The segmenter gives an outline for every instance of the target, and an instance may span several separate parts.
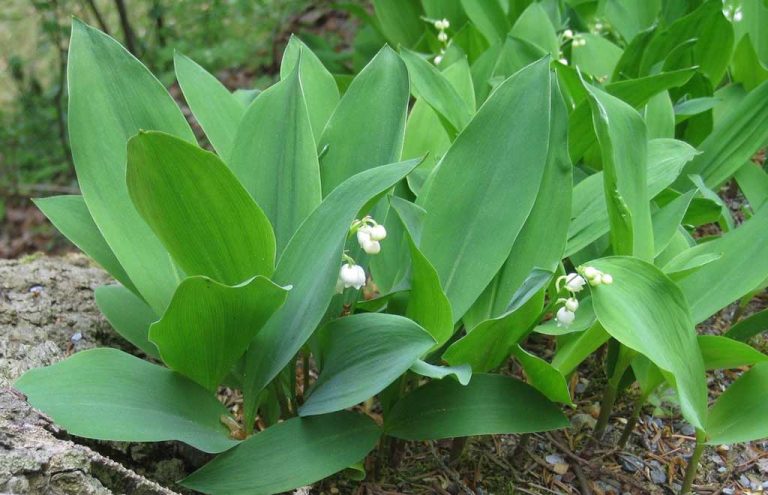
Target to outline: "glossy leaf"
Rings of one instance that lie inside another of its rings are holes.
[[[610,335],[629,348],[643,354],[665,372],[666,379],[677,387],[683,416],[695,427],[703,430],[706,421],[707,407],[707,392],[703,364],[696,340],[696,336],[688,305],[682,291],[657,268],[636,258],[622,257],[613,257],[594,261],[589,264],[602,272],[612,274],[614,281],[612,285],[603,285],[592,288],[593,307],[599,321]]]
[[[491,45],[503,39],[507,34],[510,28],[503,10],[498,1],[478,0],[461,0],[461,4],[470,20],[479,30]]]
[[[291,76],[295,67],[300,60],[299,74],[301,82],[301,87],[309,115],[315,142],[319,139],[329,119],[336,107],[340,99],[338,86],[333,76],[314,53],[297,37],[292,35],[284,52],[281,62],[280,71],[281,79],[285,79]]]
[[[546,431],[566,427],[569,423],[558,407],[529,385],[503,375],[475,374],[469,384],[464,386],[453,380],[434,381],[417,389],[396,403],[389,416],[385,420],[384,430],[387,435],[407,440],[435,440],[445,438],[493,434],[508,434]]]
[[[226,89],[221,82],[191,59],[179,53],[174,53],[174,63],[176,76],[185,98],[196,119],[205,132],[207,137],[220,157],[227,162],[240,120],[245,110],[245,105]]]
[[[373,2],[377,19],[384,34],[394,46],[402,45],[408,47],[415,45],[424,34],[427,24],[421,19],[422,15],[420,6],[420,2],[409,0],[374,0]]]
[[[28,371],[13,385],[27,396],[30,404],[46,413],[59,425],[73,435],[104,440],[139,442],[179,440],[205,452],[218,453],[233,447],[237,442],[229,438],[228,431],[219,419],[228,414],[226,409],[212,394],[193,382],[170,370],[147,362],[116,349],[100,348],[80,352],[65,360],[50,366]]]
[[[485,288],[506,259],[514,241],[533,206],[547,160],[550,119],[550,73],[546,59],[533,64],[509,79],[497,89],[457,139],[439,164],[421,204],[427,212],[420,247],[440,275],[441,283],[452,305],[455,321],[461,317]],[[507,112],[508,108],[516,108],[516,113]]]
[[[154,129],[164,131],[191,142],[196,140],[183,115],[160,82],[137,60],[115,40],[75,19],[73,23],[68,60],[68,87],[69,98],[68,125],[73,157],[81,191],[96,224],[122,266],[145,300],[158,312],[162,312],[170,299],[177,282],[174,268],[166,250],[134,208],[125,183],[126,145],[129,139],[141,129]]]
[[[763,354],[747,344],[729,338],[724,336],[708,335],[698,335],[698,341],[706,370],[727,369],[732,369],[755,364],[761,362],[768,361],[768,355]]]
[[[579,33],[577,37],[585,43],[580,46],[572,45],[572,57],[571,64],[586,73],[601,80],[609,78],[613,72],[622,54],[622,49],[607,39],[598,35],[589,33]]]
[[[520,15],[516,20],[509,33],[512,37],[524,40],[537,46],[554,58],[557,58],[559,53],[559,41],[555,29],[545,9],[540,2],[531,2]]]
[[[291,73],[262,93],[248,108],[238,128],[229,162],[231,168],[243,186],[263,210],[274,230],[277,250],[279,254],[300,225],[321,201],[320,170],[310,117],[299,77],[304,62],[299,62]]]
[[[425,353],[434,345],[435,341],[426,331],[413,321],[397,315],[370,313],[362,313],[333,320],[324,326],[317,334],[322,357],[322,369],[309,397],[299,410],[301,416],[324,414],[351,407],[374,396],[404,373]]]
[[[70,196],[57,196],[35,199],[34,203],[60,232],[87,255],[100,265],[121,284],[136,293],[137,290],[110,247],[106,242],[97,226],[94,222],[82,196],[72,195]]]
[[[275,237],[268,219],[224,163],[213,154],[166,134],[155,132],[143,132],[129,141],[127,181],[131,198],[136,208],[187,275],[204,275],[226,285],[236,285],[256,275],[270,275],[273,271],[275,256]]]
[[[149,306],[131,291],[121,285],[105,285],[97,288],[94,292],[95,300],[99,309],[115,331],[146,354],[157,359],[160,357],[157,347],[149,341],[149,329],[151,324],[159,319]]]
[[[214,392],[247,348],[253,338],[271,316],[284,302],[287,291],[260,275],[238,286],[227,286],[205,277],[197,276],[185,279],[176,290],[169,306],[162,318],[150,327],[149,338],[157,347],[164,362],[171,368],[181,373]]]
[[[765,391],[768,387],[768,364],[763,363],[756,365],[737,380],[720,396],[711,409],[706,431],[708,436],[707,443],[713,445],[738,443],[762,439],[768,436],[768,417],[765,413]]]
[[[375,168],[352,177],[326,198],[302,225],[286,247],[278,263],[273,279],[277,284],[293,286],[284,304],[257,335],[246,356],[246,364],[244,389],[246,397],[246,413],[250,414],[257,394],[284,368],[310,336],[320,322],[333,296],[341,262],[341,256],[349,227],[362,208],[372,200],[392,187],[418,165],[418,159]]]
[[[321,160],[321,172],[323,196],[327,196],[337,186],[354,175],[369,169],[399,160],[402,149],[406,115],[410,91],[406,67],[398,55],[386,45],[354,79],[339,103],[318,142],[318,150],[327,149]]]
[[[768,243],[756,241],[768,232],[768,206],[763,206],[753,217],[734,230],[725,234],[721,238],[700,244],[682,253],[668,264],[679,266],[687,260],[699,259],[703,256],[717,257],[699,268],[678,279],[677,282],[690,304],[694,322],[702,322],[722,308],[758,287],[768,276]]]
[[[345,411],[308,418],[293,418],[266,429],[243,442],[236,448],[215,459],[182,481],[182,486],[204,493],[266,495],[284,492],[304,485],[308,485],[340,471],[364,458],[374,447],[380,436],[380,428],[369,417]],[[241,469],[246,465],[258,466],[258,469]]]
[[[466,385],[470,382],[472,374],[472,370],[469,365],[449,366],[439,366],[431,364],[421,360],[417,360],[410,368],[411,372],[427,377],[437,379],[442,379],[446,377],[452,376],[462,385]]]
[[[554,367],[542,359],[528,352],[518,345],[513,347],[512,352],[519,362],[525,372],[528,383],[552,401],[567,404],[572,404],[569,389],[564,376]]]

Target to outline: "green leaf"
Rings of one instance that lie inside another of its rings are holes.
[[[653,25],[661,8],[662,2],[659,0],[606,0],[601,3],[602,12],[608,22],[616,29],[626,42],[630,42],[637,34]]]
[[[653,260],[653,235],[649,203],[650,198],[647,183],[647,143],[646,128],[641,116],[631,107],[622,101],[594,87],[587,85],[594,124],[601,150],[603,165],[603,183],[610,226],[611,247],[614,253],[622,255],[634,255],[645,260]]]
[[[114,39],[74,19],[68,61],[68,80],[69,98],[68,125],[73,157],[81,191],[96,224],[122,266],[145,300],[158,312],[162,312],[170,299],[177,282],[174,267],[165,249],[136,211],[130,199],[125,182],[126,144],[140,129],[162,130],[194,143],[195,138],[183,115],[160,82],[137,60]]]
[[[414,95],[428,104],[450,123],[448,130],[454,135],[465,127],[472,117],[471,109],[444,75],[433,65],[414,52],[403,48],[401,52],[401,56],[408,70]]]
[[[244,387],[246,399],[246,415],[251,414],[256,396],[290,361],[310,336],[320,322],[333,296],[341,262],[341,257],[349,226],[363,207],[378,196],[392,187],[418,165],[418,159],[379,167],[361,173],[349,179],[330,194],[302,225],[286,247],[278,263],[273,279],[277,284],[293,286],[284,304],[257,335],[246,356],[246,373]]]
[[[47,367],[30,370],[13,385],[26,395],[30,404],[46,413],[60,426],[73,435],[103,440],[139,442],[179,440],[205,452],[216,453],[229,449],[238,443],[228,437],[228,431],[219,420],[228,414],[226,409],[212,394],[193,382],[170,370],[147,362],[116,349],[100,348],[80,352],[65,360]]]
[[[751,158],[768,140],[768,82],[764,82],[740,101],[722,118],[717,120],[715,127],[698,147],[701,152],[684,170],[683,175],[675,185],[685,190],[693,188],[686,175],[694,174],[701,175],[708,187],[716,187],[729,178]]]
[[[768,310],[764,310],[754,314],[740,321],[734,325],[726,332],[725,336],[740,341],[745,342],[754,336],[768,330]]]
[[[654,247],[654,256],[658,256],[669,244],[680,225],[696,192],[695,190],[679,196],[652,214]]]
[[[238,286],[227,286],[205,277],[197,276],[185,279],[176,290],[169,306],[162,318],[150,327],[149,338],[157,347],[164,362],[171,368],[181,373],[214,392],[247,348],[253,338],[271,316],[283,303],[288,292],[260,275]]]
[[[763,439],[768,436],[768,417],[765,413],[765,392],[768,387],[768,364],[762,362],[745,373],[720,396],[711,409],[707,426],[708,444],[713,445],[739,443]]]
[[[470,20],[478,29],[491,45],[504,39],[510,28],[507,18],[500,4],[497,0],[461,0],[461,4]]]
[[[768,356],[758,351],[745,343],[734,340],[726,336],[704,335],[698,335],[698,341],[706,370],[727,369],[732,369],[755,364],[768,360]]]
[[[734,81],[742,84],[747,91],[750,91],[768,79],[768,70],[758,57],[749,34],[745,34],[736,46],[731,62],[731,70]]]
[[[94,293],[97,306],[113,328],[123,337],[149,356],[159,359],[160,355],[156,346],[150,342],[148,337],[150,325],[159,319],[153,310],[141,299],[125,287],[118,285],[99,286]]]
[[[587,296],[579,301],[579,307],[574,320],[569,326],[559,326],[555,317],[538,326],[534,330],[535,332],[547,335],[563,335],[572,333],[583,332],[589,329],[594,325],[596,318],[593,310],[591,297]]]
[[[569,226],[568,241],[564,256],[568,257],[584,248],[607,233],[609,229],[608,215],[603,188],[603,172],[599,172],[588,177],[577,184],[573,191],[572,220]],[[684,165],[696,155],[696,150],[685,142],[672,139],[654,139],[649,142],[647,163],[648,197],[654,197],[674,182]]]
[[[90,214],[82,196],[70,195],[34,199],[34,203],[60,232],[87,255],[100,265],[121,284],[136,293],[137,290],[110,247],[106,242]]]
[[[285,79],[291,76],[296,65],[301,60],[299,71],[301,86],[309,115],[315,142],[319,139],[329,119],[336,107],[340,99],[339,90],[334,77],[315,54],[295,35],[292,35],[283,54],[280,70],[281,79]]]
[[[411,366],[410,371],[423,376],[436,379],[442,379],[448,376],[453,376],[462,385],[466,385],[470,382],[472,374],[472,370],[469,365],[449,366],[439,366],[428,363],[419,359]]]
[[[455,141],[434,173],[421,205],[427,210],[420,247],[440,275],[442,286],[452,305],[454,321],[459,319],[482,292],[505,261],[513,244],[533,206],[547,161],[550,119],[550,72],[546,58],[515,74],[498,88]]]
[[[753,217],[745,222],[738,228],[725,234],[721,238],[700,244],[682,253],[670,261],[669,265],[679,266],[687,260],[699,259],[703,256],[721,255],[708,263],[678,279],[677,282],[690,304],[694,322],[702,322],[721,309],[754,289],[768,277],[768,243],[760,241],[768,230],[768,206],[763,206]]]
[[[309,397],[299,410],[301,416],[324,414],[351,407],[372,397],[381,391],[403,374],[425,353],[435,344],[434,339],[416,323],[401,316],[379,313],[363,313],[333,320],[324,326],[317,334],[323,365],[319,376]]]
[[[523,369],[528,382],[551,401],[567,404],[572,404],[567,382],[564,376],[554,367],[542,359],[528,352],[518,345],[512,348],[512,354],[516,357]]]
[[[186,101],[210,142],[221,158],[227,161],[230,153],[239,123],[245,110],[245,105],[238,100],[236,96],[229,92],[220,81],[191,59],[177,52],[174,56],[174,64],[177,79],[182,90]]]
[[[572,45],[572,58],[571,65],[577,67],[584,72],[591,75],[600,80],[605,80],[611,76],[622,54],[622,49],[607,39],[595,34],[587,33],[579,33],[577,36],[586,43],[580,46]]]
[[[411,0],[373,0],[376,17],[384,34],[394,47],[400,45],[408,47],[414,46],[425,33],[426,24],[422,19],[422,11],[420,2]]]
[[[322,200],[318,158],[307,106],[299,77],[304,61],[295,64],[291,73],[261,94],[248,108],[237,131],[229,164],[243,186],[262,209],[271,223],[275,233],[277,252],[280,253],[300,225]]]
[[[492,434],[504,434],[538,432],[568,427],[568,421],[559,408],[532,387],[510,377],[498,375],[475,374],[469,384],[464,386],[453,380],[434,381],[417,389],[396,403],[385,422],[384,430],[387,435],[407,440],[435,440],[445,438]]]
[[[293,418],[271,427],[253,436],[225,454],[218,457],[182,481],[182,486],[204,493],[219,494],[225,493],[230,494],[268,495],[288,491],[298,487],[311,484],[344,469],[365,457],[375,447],[380,435],[380,429],[371,419],[363,415],[343,411],[337,413],[307,418]],[[244,466],[257,466],[259,469],[243,469]]]
[[[403,145],[405,122],[410,91],[406,67],[398,55],[386,45],[354,79],[339,103],[318,142],[318,149],[327,149],[321,160],[321,172],[323,196],[327,196],[335,187],[356,174],[372,168],[399,160]]]
[[[510,36],[524,40],[540,48],[554,58],[558,58],[560,47],[558,37],[547,13],[541,2],[532,2],[521,14],[517,19],[509,32]]]
[[[441,347],[452,337],[454,329],[451,305],[440,284],[438,274],[427,258],[423,255],[409,234],[409,241],[411,257],[411,287],[406,316],[421,325],[436,341],[432,349],[432,351]]]
[[[758,165],[750,161],[741,167],[736,173],[734,177],[753,211],[757,211],[762,206],[768,202],[768,174]]]
[[[677,387],[683,416],[696,428],[703,430],[707,412],[707,393],[703,363],[696,340],[696,335],[688,304],[681,290],[656,267],[638,259],[627,257],[610,257],[589,263],[600,271],[613,275],[613,285],[602,285],[592,288],[593,306],[598,319],[607,332],[624,345],[644,355],[665,372],[666,379]]]
[[[129,141],[127,180],[130,195],[136,208],[187,275],[204,275],[226,285],[236,285],[256,275],[270,275],[273,271],[275,256],[275,238],[268,219],[224,163],[213,154],[169,135],[157,132],[143,132]]]
[[[551,365],[563,375],[568,375],[577,368],[579,364],[606,342],[612,337],[607,333],[598,322],[583,332],[569,334],[565,335],[558,339],[558,348]]]

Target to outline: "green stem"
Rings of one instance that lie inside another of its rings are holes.
[[[703,453],[705,445],[705,435],[703,431],[697,429],[696,434],[696,445],[692,456],[689,461],[686,469],[684,481],[679,494],[684,495],[691,493],[692,484],[697,472],[699,461]]]
[[[302,354],[302,393],[301,395],[302,399],[302,403],[307,399],[310,383],[309,354],[310,354],[309,350],[305,350]]]
[[[603,397],[600,406],[600,413],[595,427],[593,433],[593,438],[598,441],[602,439],[605,433],[618,393],[618,389],[609,382],[606,386],[603,392]]]
[[[647,397],[641,394],[634,402],[632,414],[628,420],[617,445],[619,449],[623,449],[626,445],[637,423],[642,408],[646,401]]]

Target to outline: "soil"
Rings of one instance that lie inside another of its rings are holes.
[[[368,460],[368,479],[361,482],[338,476],[294,493],[317,494],[553,494],[670,494],[678,488],[693,445],[693,432],[669,403],[646,407],[626,449],[613,448],[631,411],[633,389],[619,401],[604,441],[596,445],[591,439],[591,428],[599,411],[598,399],[605,378],[597,355],[584,362],[572,379],[576,407],[567,411],[573,425],[568,430],[530,435],[502,435],[471,438],[464,446],[450,441],[398,443],[381,455],[373,453]],[[175,441],[155,444],[102,442],[70,437],[28,406],[9,388],[0,389],[0,493],[186,493],[173,484],[207,461],[209,457]],[[130,346],[112,331],[93,303],[93,290],[111,279],[81,254],[62,257],[33,256],[17,260],[0,260],[0,387],[7,387],[25,370],[59,361],[72,352],[99,345],[109,345],[131,351]],[[700,494],[747,494],[768,491],[768,440],[746,444],[707,448],[693,489]],[[740,374],[740,369],[711,374],[709,382],[712,400]],[[731,307],[701,326],[701,333],[722,333],[735,308]],[[554,350],[553,341],[541,335],[527,344],[545,359]],[[768,295],[762,294],[749,305],[746,314],[768,307]],[[758,337],[755,346],[768,349],[765,337]],[[512,362],[505,373],[520,374]]]

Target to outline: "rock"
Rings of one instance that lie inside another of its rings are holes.
[[[617,458],[623,469],[628,472],[633,473],[638,471],[644,468],[645,464],[642,459],[634,455],[626,453],[620,453],[622,454],[617,454]]]
[[[144,495],[172,495],[176,493],[141,476],[108,458],[72,441],[46,417],[27,404],[22,394],[9,387],[26,370],[58,362],[72,352],[100,345],[124,345],[100,314],[93,301],[93,289],[111,282],[109,276],[80,254],[62,258],[35,257],[18,260],[0,260],[0,493],[63,495],[97,495],[117,493]],[[155,465],[156,472],[178,480],[179,462]]]

